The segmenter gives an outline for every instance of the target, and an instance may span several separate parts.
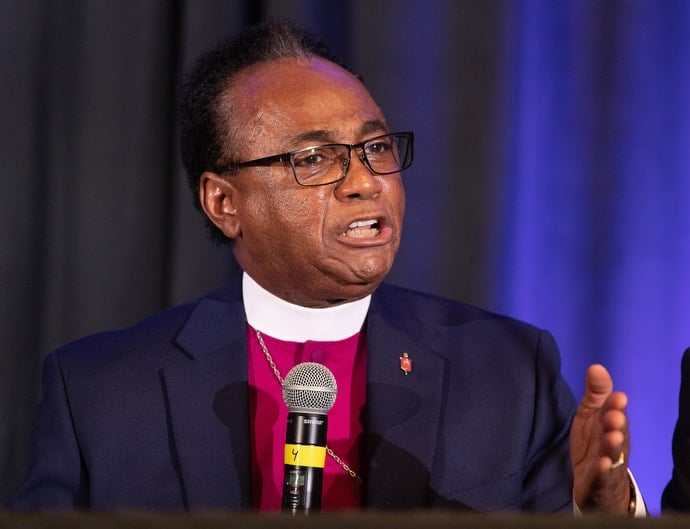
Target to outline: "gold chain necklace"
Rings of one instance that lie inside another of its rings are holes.
[[[274,375],[282,387],[284,381],[267,347],[259,330],[255,329],[257,340],[270,367]],[[362,485],[364,480],[353,470],[336,454],[326,445],[326,452],[357,484]]]

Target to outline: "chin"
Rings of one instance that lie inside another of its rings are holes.
[[[354,277],[354,283],[359,284],[363,286],[370,285],[372,290],[376,288],[387,276],[390,270],[391,266],[382,266],[377,263],[376,266],[372,266],[354,269],[352,269],[353,279]]]
[[[358,300],[372,294],[380,284],[380,282],[370,283],[351,284],[343,288],[339,288],[337,292],[332,296],[330,298],[329,305],[337,305]]]
[[[330,278],[331,285],[343,293],[347,293],[343,298],[353,299],[353,294],[358,298],[364,297],[374,291],[387,276],[392,266],[392,259],[380,256],[376,258],[344,260],[340,258],[335,266],[321,267],[320,271]]]

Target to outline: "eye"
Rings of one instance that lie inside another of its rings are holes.
[[[382,138],[375,139],[365,144],[365,151],[367,156],[381,156],[386,154],[390,152],[392,148],[392,141],[390,137],[384,137]]]
[[[333,158],[332,153],[329,154],[328,150],[321,148],[310,148],[303,151],[298,152],[294,154],[294,161],[295,167],[317,169],[325,165],[328,165]]]

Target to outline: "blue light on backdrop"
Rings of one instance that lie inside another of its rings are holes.
[[[563,372],[576,393],[581,395],[584,369],[591,362],[603,362],[613,374],[616,387],[628,393],[633,440],[632,466],[653,513],[659,512],[659,496],[671,473],[671,436],[676,417],[681,354],[690,344],[690,207],[690,58],[690,2],[612,2],[605,18],[596,3],[525,1],[509,15],[514,32],[508,34],[505,95],[510,127],[504,139],[506,150],[504,203],[511,205],[500,224],[505,227],[498,250],[503,252],[499,309],[547,328],[556,335],[563,357]]]

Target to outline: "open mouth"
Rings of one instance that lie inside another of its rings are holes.
[[[355,238],[368,238],[377,236],[379,233],[379,221],[375,219],[369,219],[369,220],[353,221],[349,226],[344,236]]]

